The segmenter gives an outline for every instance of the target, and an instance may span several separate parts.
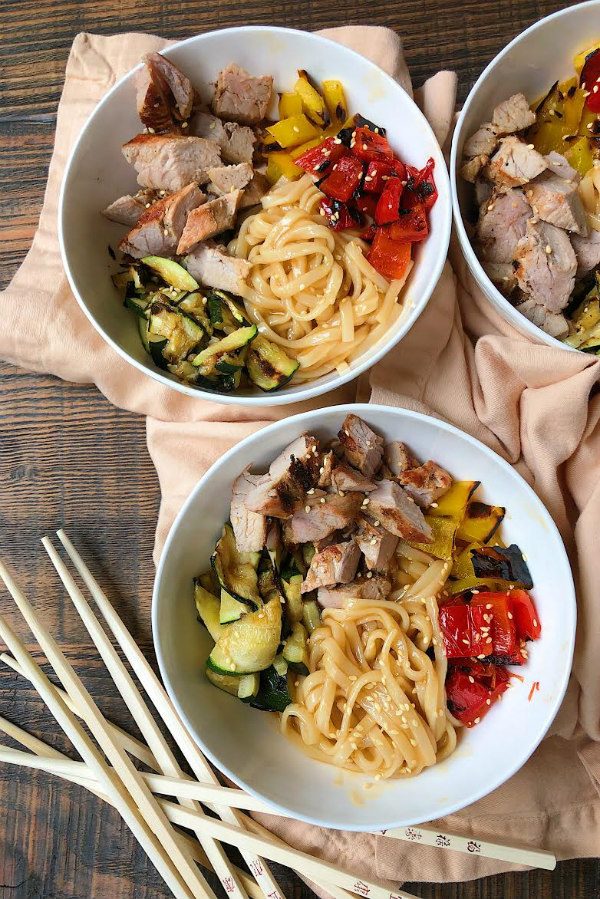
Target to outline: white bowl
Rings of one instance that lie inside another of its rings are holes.
[[[571,668],[576,618],[575,593],[569,564],[558,530],[538,497],[511,466],[482,444],[444,422],[409,411],[374,405],[350,406],[386,439],[404,439],[419,457],[437,460],[457,478],[481,480],[484,500],[508,507],[502,536],[519,545],[526,556],[535,585],[533,592],[542,624],[542,639],[529,645],[529,660],[520,671],[526,682],[515,684],[478,727],[461,732],[458,749],[449,759],[411,779],[389,781],[365,792],[361,787],[366,779],[311,759],[279,732],[277,716],[254,710],[212,687],[202,673],[212,643],[196,619],[191,579],[204,569],[229,511],[232,481],[247,464],[264,471],[276,455],[292,440],[305,431],[330,438],[338,431],[349,407],[334,407],[297,415],[267,427],[234,447],[201,479],[180,512],[170,532],[158,568],[153,597],[152,622],[155,647],[164,683],[180,714],[199,746],[220,770],[243,788],[270,803],[279,813],[322,826],[359,831],[384,829],[427,821],[463,808],[498,787],[524,764],[544,736],[562,701]],[[528,696],[533,681],[540,683],[540,691],[530,703]]]
[[[561,80],[574,76],[573,61],[575,54],[589,47],[600,35],[600,0],[592,1],[564,9],[541,20],[515,38],[485,69],[469,93],[457,123],[452,142],[450,171],[454,217],[460,244],[470,270],[480,288],[501,316],[525,335],[537,341],[566,350],[574,350],[566,344],[549,335],[522,315],[501,293],[489,278],[478,259],[465,228],[464,218],[472,204],[473,187],[461,178],[460,171],[464,143],[484,121],[489,121],[495,106],[515,93],[522,92],[530,102],[545,94],[557,79]]]
[[[367,59],[337,43],[311,33],[273,27],[257,26],[214,31],[185,40],[164,51],[191,79],[195,86],[207,93],[209,84],[226,64],[234,60],[254,74],[273,74],[277,89],[291,88],[298,68],[306,68],[315,79],[339,78],[345,86],[351,112],[359,112],[386,127],[393,147],[409,164],[422,167],[430,156],[436,161],[435,174],[439,197],[430,215],[431,236],[417,249],[415,265],[404,293],[404,309],[384,336],[360,354],[345,374],[333,373],[309,383],[289,386],[270,395],[255,389],[228,395],[217,395],[188,386],[158,369],[141,346],[135,316],[123,307],[109,277],[116,267],[107,253],[108,244],[115,246],[125,229],[106,220],[99,212],[118,196],[138,190],[134,169],[125,162],[120,146],[142,129],[136,111],[133,70],[116,84],[96,108],[79,137],[66,168],[59,205],[59,236],[63,262],[72,290],[84,312],[106,341],[125,359],[161,383],[190,396],[225,403],[268,406],[294,402],[325,393],[354,378],[378,361],[408,332],[425,307],[441,273],[447,253],[451,223],[450,189],[445,162],[430,126],[415,104],[393,79]]]

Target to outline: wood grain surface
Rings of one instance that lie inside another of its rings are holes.
[[[145,447],[144,420],[113,408],[95,389],[67,384],[0,363],[0,541],[2,557],[24,573],[23,582],[106,714],[118,723],[128,724],[127,716],[84,631],[39,544],[39,538],[63,524],[88,557],[144,651],[153,660],[149,617],[153,570],[151,551],[159,498],[157,480]],[[348,23],[389,25],[402,36],[416,85],[441,67],[457,70],[462,100],[484,66],[516,34],[542,16],[567,4],[544,0],[370,0],[346,0],[293,0],[205,0],[201,3],[171,0],[3,0],[0,6],[0,287],[7,283],[27,252],[41,207],[65,65],[72,38],[81,30],[103,33],[144,30],[176,39],[218,27],[265,23],[312,29]],[[168,896],[168,891],[115,812],[81,790],[44,775],[0,768],[0,899],[145,899]],[[410,884],[406,889],[432,899],[592,899],[600,896],[600,862],[593,860],[562,862],[554,873],[509,874],[462,885]],[[0,713],[62,749],[69,748],[57,737],[57,728],[32,689],[10,671],[0,669]],[[287,871],[278,872],[288,897],[307,898],[311,892]],[[0,609],[10,615],[10,604],[0,595]]]

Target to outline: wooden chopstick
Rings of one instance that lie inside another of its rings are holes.
[[[165,690],[124,624],[63,529],[56,532],[70,559],[86,585],[112,633],[168,730],[172,735],[198,780],[219,784],[217,777],[185,728]],[[284,899],[278,884],[264,860],[243,848],[242,856],[263,892],[271,899]],[[216,810],[223,820],[235,825],[241,824],[238,811],[228,808]]]
[[[115,777],[101,754],[73,715],[56,695],[47,677],[2,616],[0,614],[0,636],[27,673],[36,689],[63,730],[70,738],[77,750],[104,788],[115,806],[177,899],[190,899],[191,893],[180,879],[169,858],[124,789],[119,778]],[[5,574],[12,586],[12,580],[0,563],[0,575],[6,584]]]
[[[153,845],[154,855],[156,844],[161,846],[161,859],[169,859],[169,869],[163,864],[164,869],[177,874],[172,886],[180,897],[201,897],[216,899],[215,895],[190,856],[178,845],[172,827],[156,799],[119,743],[111,734],[98,707],[53,638],[41,622],[37,614],[4,566],[0,562],[0,576],[66,690],[80,709],[85,722],[118,775],[110,772],[106,764],[98,765],[100,757],[96,750],[89,752],[93,745],[87,738],[83,745],[89,757],[85,757],[73,739],[84,732],[74,716],[63,705],[63,720],[59,722],[84,759],[93,770],[97,779],[105,778],[113,785],[118,782],[119,801],[123,800],[127,791],[143,817],[129,815],[129,806],[126,802],[129,818],[137,824],[141,819],[159,840]],[[60,700],[46,690],[45,700],[48,704],[47,696],[51,698],[55,708],[60,706]],[[13,652],[22,665],[24,657],[20,646],[21,655]],[[6,640],[10,650],[12,645]]]
[[[140,692],[79,588],[48,538],[44,536],[42,543],[115,684],[163,774],[182,780],[186,777],[144,701]],[[220,844],[208,837],[199,820],[193,829],[224,889],[235,899],[247,899],[246,893],[236,877],[233,867]],[[196,811],[202,817],[206,817],[200,805],[184,791],[177,794],[181,804]]]

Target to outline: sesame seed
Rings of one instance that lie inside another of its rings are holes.
[[[478,659],[480,660],[485,658],[485,655],[483,654],[481,654],[477,656],[477,660]]]
[[[151,134],[155,134],[155,129],[151,127],[148,127],[147,131]]]
[[[371,545],[375,545],[377,542],[377,537],[372,537],[370,541]]]
[[[532,144],[528,144],[527,147],[529,149],[534,149],[534,144],[530,143]]]
[[[341,490],[338,491],[339,496],[343,497],[345,496],[345,492]]]
[[[188,122],[183,122],[181,127],[184,129],[188,128]]]
[[[337,138],[334,138],[333,142],[338,145],[342,143],[341,139]]]
[[[435,502],[433,502],[429,505],[431,505],[431,508],[438,508],[438,504]]]
[[[513,618],[513,614],[510,612],[507,613],[508,618],[512,620]]]
[[[474,679],[470,674],[468,678],[470,683],[474,683]]]
[[[369,182],[373,180],[372,177],[373,176],[367,175],[364,180],[366,181],[364,182]]]
[[[366,574],[367,579],[371,579],[373,576],[372,572],[370,571]]]
[[[488,212],[493,210],[495,205],[494,203],[490,203],[487,207]]]
[[[546,254],[550,255],[552,252],[552,248],[550,244],[547,244],[545,248],[545,250]]]
[[[413,747],[416,747],[417,743],[417,741],[413,738],[411,738],[410,742]]]
[[[487,610],[491,610],[493,608],[492,604],[487,603],[485,607]]]
[[[295,126],[293,126],[293,130],[295,133],[299,133],[300,131],[299,127]]]
[[[380,525],[380,520],[376,519],[374,521],[374,525],[375,527],[379,527]]]
[[[366,507],[369,503],[370,502],[369,498],[365,498],[362,503],[362,507]]]
[[[538,622],[537,619],[533,619],[533,626],[536,627],[538,626]]]
[[[306,505],[305,508],[305,512],[308,513],[312,510],[311,509],[310,505]]]
[[[149,202],[145,204],[145,208],[148,208],[152,205]]]
[[[363,151],[366,151],[367,149],[367,144],[363,143],[362,146]],[[595,89],[597,92],[597,87]]]
[[[320,499],[320,503],[324,504],[326,502],[325,497],[321,497]]]
[[[486,701],[486,703],[488,706],[491,705],[491,699],[488,698]]]
[[[480,721],[481,720],[480,717],[478,717],[474,719],[474,724],[478,724]]]
[[[308,495],[313,495],[315,493],[315,489],[313,488],[312,488],[307,491]]]

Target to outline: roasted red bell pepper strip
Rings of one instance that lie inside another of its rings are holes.
[[[588,94],[585,101],[587,107],[593,112],[600,112],[600,49],[596,49],[587,56],[580,77],[580,85]]]
[[[437,199],[438,193],[434,178],[434,172],[435,162],[431,157],[424,167],[419,170],[411,166],[406,166],[407,180],[407,184],[402,198],[403,208],[410,209],[417,205],[422,205],[426,211],[430,211]]]
[[[486,642],[486,633],[485,608],[466,603],[448,603],[440,607],[439,614],[439,621],[444,643],[444,647],[447,658],[461,658],[491,654],[493,647]]]
[[[407,211],[401,211],[398,221],[390,225],[390,235],[393,239],[400,240],[407,240],[411,242],[417,242],[425,239],[429,233],[429,229],[426,211],[422,205],[417,205]]]
[[[381,194],[385,186],[388,179],[398,174],[395,170],[391,161],[376,160],[369,162],[365,176],[364,183],[364,191],[375,194]]]
[[[385,228],[378,228],[375,233],[370,251],[367,258],[371,265],[381,274],[391,280],[401,279],[405,276],[411,260],[411,243],[391,240]]]
[[[498,683],[494,689],[489,689],[473,677],[462,671],[453,670],[448,677],[445,685],[449,710],[459,720],[468,727],[472,727],[480,722],[500,696],[507,690],[509,684],[505,681]]]
[[[378,225],[384,225],[389,224],[398,220],[400,215],[400,203],[404,187],[401,180],[396,177],[390,177],[386,182],[378,201],[375,213],[375,220]]]
[[[394,153],[386,137],[383,136],[365,127],[357,127],[354,132],[352,141],[350,147],[353,154],[360,159],[367,161],[390,160],[394,159]]]
[[[345,204],[331,198],[325,197],[320,201],[320,208],[327,221],[330,228],[335,231],[340,231],[352,228],[356,228],[360,227],[362,223],[360,214],[351,209]]]
[[[510,678],[510,674],[505,666],[495,664],[487,659],[481,660],[471,657],[466,659],[457,659],[449,661],[449,672],[456,671],[460,671],[465,672],[479,682],[489,689],[494,689],[498,684],[507,682]]]
[[[510,609],[514,619],[518,638],[526,640],[537,640],[541,634],[541,624],[535,606],[531,597],[527,591],[520,589],[516,589],[509,592],[508,596]]]
[[[485,645],[490,647],[491,653],[496,656],[514,656],[519,646],[517,638],[516,624],[509,605],[509,598],[507,593],[484,592],[473,596],[471,600],[471,605],[481,607],[485,610],[485,626],[491,628],[486,633]]]
[[[354,202],[355,206],[360,212],[370,216],[371,218],[375,218],[375,212],[377,204],[378,198],[372,194],[363,194],[358,196]]]
[[[319,185],[321,191],[329,197],[344,203],[350,199],[358,187],[363,177],[363,165],[359,160],[349,155],[345,155],[335,162],[330,173]]]
[[[295,160],[295,164],[310,174],[322,177],[341,156],[348,153],[346,149],[340,142],[336,144],[334,138],[330,137],[317,146],[308,150]]]

